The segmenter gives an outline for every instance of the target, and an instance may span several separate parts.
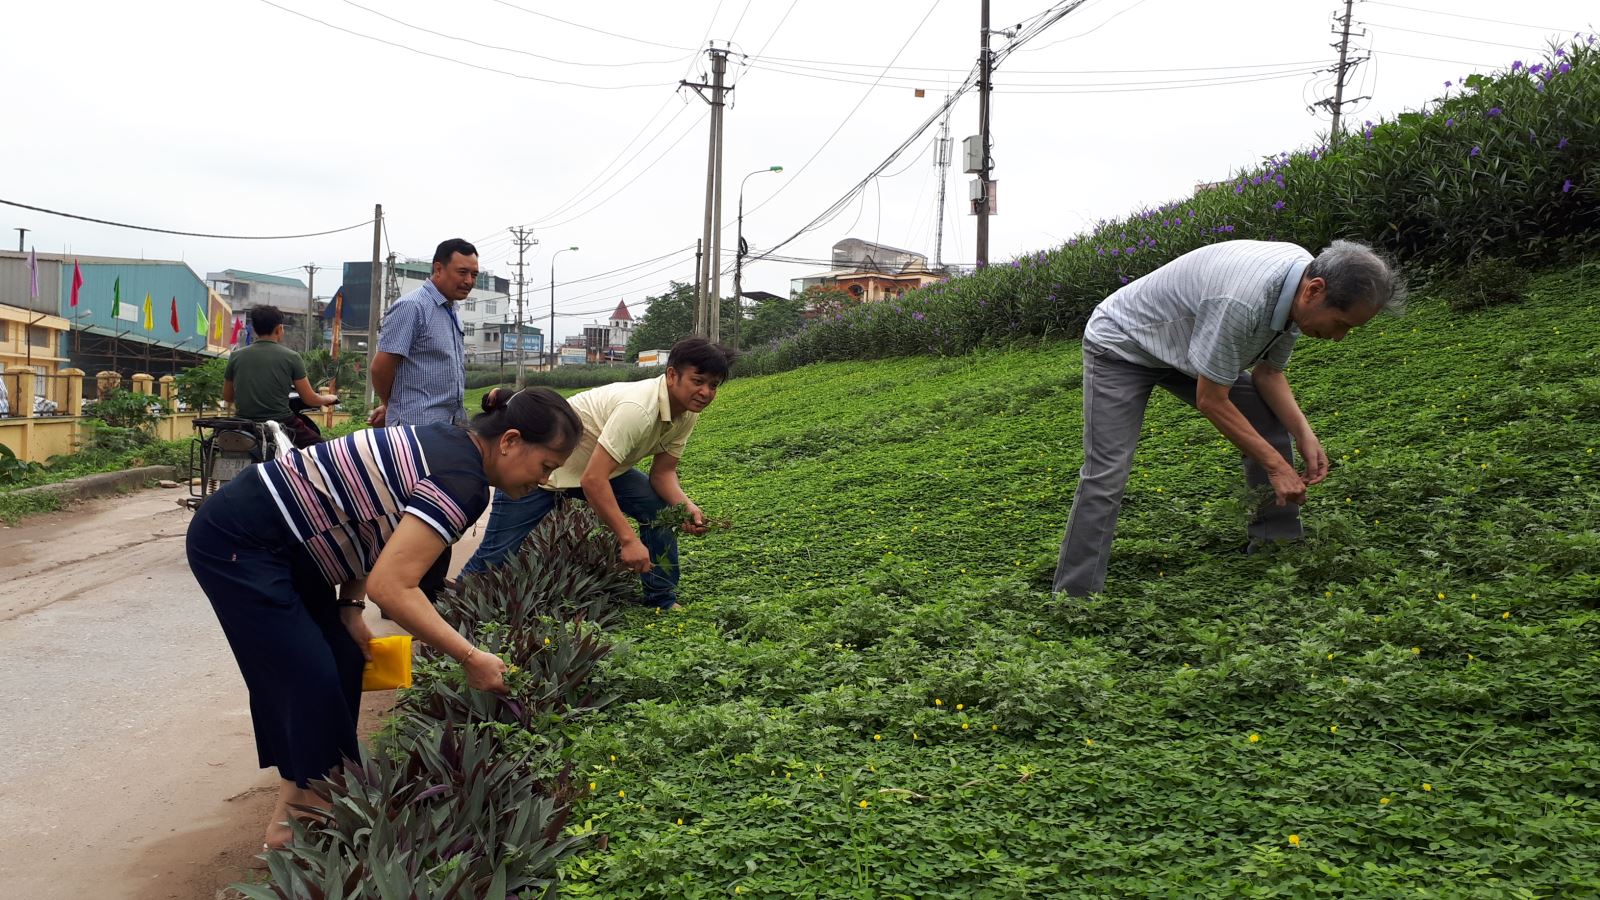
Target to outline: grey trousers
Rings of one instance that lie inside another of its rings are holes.
[[[1078,597],[1103,590],[1116,524],[1150,392],[1158,385],[1193,406],[1197,395],[1197,381],[1178,370],[1150,368],[1125,361],[1104,349],[1085,342],[1083,368],[1084,459],[1054,578],[1053,590]],[[1261,436],[1293,465],[1293,443],[1283,424],[1257,393],[1247,372],[1234,383],[1229,396]],[[1256,511],[1248,528],[1249,538],[1262,541],[1299,539],[1303,533],[1297,504],[1278,505],[1270,496]],[[1265,468],[1246,456],[1243,464],[1247,483],[1253,487],[1270,484]]]

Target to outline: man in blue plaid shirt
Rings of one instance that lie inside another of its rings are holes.
[[[464,401],[465,381],[464,336],[456,304],[467,298],[477,282],[478,258],[475,246],[459,238],[440,243],[434,256],[431,277],[422,287],[397,299],[383,317],[377,351],[371,370],[373,386],[382,404],[368,418],[373,427],[436,424],[459,424],[465,421]]]
[[[479,269],[477,251],[472,244],[460,238],[443,241],[435,251],[430,279],[422,287],[399,298],[383,316],[376,355],[371,367],[372,384],[381,402],[368,419],[373,427],[463,423],[465,382],[464,335],[456,304],[467,298],[476,284]],[[451,551],[448,545],[419,585],[434,602],[446,582],[451,561]]]

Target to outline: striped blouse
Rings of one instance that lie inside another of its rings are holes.
[[[293,537],[305,546],[331,585],[366,576],[403,515],[413,515],[434,530],[447,544],[454,543],[487,508],[489,496],[481,455],[467,431],[456,426],[437,424],[365,430],[306,448],[255,468]]]

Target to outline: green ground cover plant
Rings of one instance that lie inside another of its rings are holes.
[[[573,832],[607,834],[608,848],[563,860],[563,894],[615,898],[1285,896],[1559,897],[1600,895],[1600,705],[1594,691],[1600,664],[1600,276],[1584,266],[1534,276],[1520,302],[1452,313],[1449,296],[1418,294],[1407,318],[1379,320],[1338,345],[1303,340],[1289,374],[1334,463],[1329,481],[1311,490],[1305,542],[1246,557],[1237,455],[1200,415],[1160,391],[1153,398],[1122,517],[1107,593],[1089,600],[1053,599],[1047,590],[1082,456],[1078,344],[832,364],[730,382],[698,428],[682,477],[696,501],[739,524],[685,544],[682,612],[629,611],[596,678],[612,702],[576,729],[566,755],[593,789],[576,803]]]
[[[910,293],[899,301],[869,304],[813,319],[798,334],[747,354],[738,364],[740,374],[771,373],[818,361],[924,354],[961,354],[977,348],[1077,337],[1094,306],[1120,286],[1201,245],[1240,238],[1291,241],[1315,251],[1336,238],[1361,239],[1397,257],[1415,276],[1453,276],[1463,265],[1495,256],[1528,264],[1572,263],[1600,248],[1600,49],[1586,34],[1542,60],[1516,61],[1501,72],[1445,82],[1442,96],[1422,109],[1352,130],[1337,147],[1317,146],[1267,156],[1222,184],[1096,227],[1062,244]]]

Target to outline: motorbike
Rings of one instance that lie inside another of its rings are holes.
[[[300,400],[298,393],[291,393],[289,400],[291,415],[290,426],[271,420],[263,422],[234,417],[203,417],[195,419],[189,455],[190,495],[183,504],[191,509],[196,509],[225,483],[243,472],[251,465],[272,460],[292,451],[321,441],[321,430],[306,412],[314,408]]]

